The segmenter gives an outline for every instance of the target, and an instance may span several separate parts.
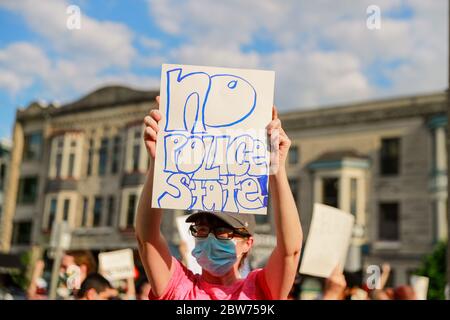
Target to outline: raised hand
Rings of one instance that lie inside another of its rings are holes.
[[[156,96],[156,101],[158,105],[158,109],[154,109],[150,111],[149,115],[144,118],[145,129],[144,130],[144,137],[143,135],[145,145],[148,153],[154,160],[156,152],[156,145],[157,135],[159,131],[159,127],[158,124],[162,117],[159,110],[159,106],[160,96]]]
[[[278,117],[277,107],[273,106],[272,113],[272,121],[266,126],[267,132],[270,137],[271,149],[271,174],[277,173],[280,168],[285,166],[286,159],[291,145],[291,141],[287,135],[282,127],[281,121]]]

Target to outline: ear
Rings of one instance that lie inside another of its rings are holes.
[[[243,253],[248,253],[251,249],[253,245],[254,239],[252,236],[248,238],[247,238],[245,242],[245,250],[244,248],[245,252]]]

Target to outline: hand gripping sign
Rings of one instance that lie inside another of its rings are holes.
[[[261,214],[267,214],[269,161],[268,139],[265,128],[271,120],[274,88],[274,72],[270,71],[175,65],[162,65],[160,107],[162,118],[159,124],[160,129],[157,142],[152,203],[152,207],[192,210],[222,211]]]

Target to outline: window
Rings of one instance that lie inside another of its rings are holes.
[[[103,200],[101,197],[97,197],[95,198],[94,207],[94,213],[93,226],[96,227],[100,226],[102,210]]]
[[[69,156],[69,172],[68,176],[70,177],[73,177],[74,175],[74,170],[75,158],[75,154],[73,153],[72,152]]]
[[[139,167],[140,149],[140,145],[134,145],[133,148],[133,172],[138,171]]]
[[[99,151],[99,175],[104,175],[106,172],[107,165],[108,151],[108,138],[103,138],[101,141],[101,145]]]
[[[90,139],[89,142],[88,158],[87,169],[87,176],[93,175],[92,174],[92,170],[93,159],[94,151],[94,140],[92,139]]]
[[[57,209],[57,200],[58,199],[54,198],[52,200],[51,198],[50,205],[49,214],[47,224],[47,230],[51,230],[56,217]]]
[[[121,141],[121,137],[119,136],[117,136],[114,138],[113,145],[112,162],[112,166],[111,171],[113,174],[118,173],[119,169],[120,161],[120,157]]]
[[[338,198],[339,200],[339,179],[337,178],[324,178],[323,181],[323,204],[338,208],[339,203]]]
[[[134,130],[134,135],[132,151],[132,171],[134,172],[139,171],[140,154],[141,138],[141,129],[139,128]]]
[[[88,206],[89,204],[88,197],[84,197],[83,200],[83,206],[82,217],[81,226],[83,227],[87,226],[88,218]]]
[[[127,222],[126,227],[129,228],[133,228],[134,224],[134,219],[136,207],[136,202],[137,198],[135,194],[131,194],[128,198],[127,218]]]
[[[114,196],[110,196],[108,199],[108,208],[107,225],[110,226],[114,226],[115,208],[115,198]]]
[[[41,157],[42,138],[42,134],[39,132],[35,133],[33,133],[25,135],[24,140],[24,144],[23,159],[26,160],[39,160]]]
[[[38,182],[38,178],[36,177],[28,177],[24,178],[21,178],[19,184],[19,188],[18,203],[23,204],[32,204],[36,200],[37,194]]]
[[[400,155],[400,138],[390,138],[388,139],[383,139],[382,141],[380,155],[380,171],[381,175],[396,175],[399,173]]]
[[[350,181],[350,213],[356,216],[357,212],[357,179],[355,178],[351,178]]]
[[[297,204],[298,191],[298,180],[296,179],[289,179],[289,183],[290,187],[292,193],[296,204]]]
[[[384,241],[399,241],[399,207],[398,203],[380,203],[379,208],[379,240]]]
[[[28,222],[18,222],[14,223],[13,236],[13,240],[14,244],[19,245],[26,245],[30,244],[31,240],[32,225],[31,221],[26,221]]]
[[[299,159],[298,158],[298,147],[296,146],[291,146],[288,153],[288,163],[292,165],[297,164]]]
[[[68,221],[69,219],[70,200],[71,199],[66,199],[64,200],[63,211],[63,221]]]
[[[59,152],[58,153],[56,156],[56,160],[55,164],[56,168],[56,177],[59,178],[61,177],[62,165],[62,154],[63,153]]]
[[[0,190],[1,192],[4,188],[6,176],[6,165],[7,164],[4,163],[0,164]]]
[[[268,215],[262,215],[258,214],[256,215],[255,216],[255,223],[259,225],[260,224],[267,224],[269,222]]]

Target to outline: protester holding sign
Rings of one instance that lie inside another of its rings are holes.
[[[220,212],[201,212],[188,218],[193,224],[190,231],[196,239],[196,244],[192,253],[202,267],[202,274],[195,275],[180,264],[170,253],[168,245],[160,230],[163,209],[152,207],[153,182],[154,160],[151,164],[139,203],[136,221],[136,231],[140,255],[152,288],[150,295],[150,299],[220,299],[224,300],[239,299],[286,299],[294,281],[297,270],[302,241],[302,233],[299,216],[293,196],[289,186],[285,165],[286,159],[291,142],[282,128],[274,107],[271,121],[266,128],[272,143],[271,162],[277,164],[277,171],[270,175],[269,181],[276,227],[277,243],[264,269],[253,270],[245,279],[240,279],[239,266],[253,245],[254,215]],[[157,110],[152,110],[149,116],[145,117],[144,122],[146,126],[144,137],[146,147],[151,158],[155,159],[157,135],[161,128],[158,123],[164,116]]]

